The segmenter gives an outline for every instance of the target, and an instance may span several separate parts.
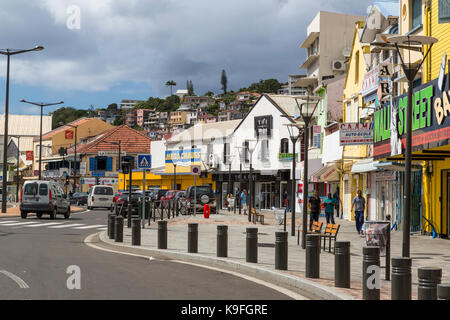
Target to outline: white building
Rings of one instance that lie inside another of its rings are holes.
[[[121,110],[132,109],[138,104],[144,102],[143,100],[122,100],[120,104],[120,108]]]

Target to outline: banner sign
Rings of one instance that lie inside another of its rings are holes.
[[[72,140],[74,137],[74,132],[71,130],[66,130],[65,133],[65,139],[68,140]]]
[[[293,154],[291,153],[279,153],[278,156],[278,160],[282,162],[292,161],[293,159]],[[298,153],[296,153],[295,155],[296,157],[297,162],[298,160]]]
[[[201,162],[201,149],[188,149],[186,150],[178,150],[170,151],[170,150],[165,152],[165,163],[168,164],[174,164],[182,166],[190,166],[191,164],[192,163],[197,162]]]
[[[373,123],[372,122],[368,123],[341,123],[339,127],[340,137],[340,146],[351,145],[368,145],[373,144]]]
[[[450,93],[447,73],[444,79],[445,83],[441,92],[438,87],[438,78],[427,83],[417,87],[413,90],[412,113],[412,151],[418,151],[437,147],[447,145],[450,138]],[[408,101],[408,95],[404,94],[393,101],[393,105],[388,105],[375,111],[374,116],[374,149],[373,154],[375,160],[397,155],[404,153],[406,142],[406,112]]]
[[[26,151],[26,160],[28,161],[32,161],[33,159],[33,151]]]

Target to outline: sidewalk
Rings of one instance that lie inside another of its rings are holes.
[[[4,218],[5,217],[9,218],[14,217],[20,217],[20,209],[18,205],[15,206],[7,208],[6,213],[0,213],[0,218]],[[87,210],[84,208],[75,206],[71,206],[71,213],[76,213],[81,212]],[[30,213],[27,215],[32,216],[36,215],[34,214],[36,213]]]
[[[249,223],[248,216],[225,211],[221,211],[218,215],[210,215],[210,219],[204,219],[203,215],[191,216],[182,216],[168,220],[168,250],[157,250],[157,222],[151,221],[151,225],[141,230],[141,247],[132,247],[150,250],[156,255],[179,260],[187,260],[192,262],[213,264],[250,274],[267,281],[280,283],[296,288],[299,293],[307,292],[316,298],[331,299],[362,299],[362,247],[366,244],[363,236],[357,234],[354,223],[336,218],[336,223],[341,225],[337,239],[351,241],[351,289],[334,288],[334,255],[322,250],[320,258],[320,279],[308,279],[304,278],[305,270],[305,251],[297,243],[297,232],[295,237],[291,236],[290,218],[289,214],[286,229],[289,233],[288,242],[288,271],[275,270],[274,245],[276,231],[283,231],[283,225],[279,226],[275,224],[275,217],[273,213],[265,213],[265,225]],[[413,260],[412,276],[413,282],[412,288],[413,300],[417,300],[417,267],[430,266],[443,268],[443,274],[442,283],[450,283],[450,268],[446,268],[450,259],[450,241],[412,234],[411,239],[411,256]],[[246,237],[246,227],[258,227],[258,264],[245,263]],[[228,225],[228,258],[216,258],[216,244],[217,228],[219,224]],[[198,223],[198,254],[187,254],[187,223]],[[131,229],[124,227],[124,243],[119,244],[108,238],[105,231],[101,233],[100,240],[111,245],[131,248]],[[393,231],[391,235],[391,257],[401,256],[402,233]],[[383,267],[381,277],[382,281],[381,294],[381,300],[391,300],[390,281],[385,281],[385,271]],[[296,225],[301,225],[301,216],[296,214]],[[381,267],[385,266],[385,258],[381,257]]]

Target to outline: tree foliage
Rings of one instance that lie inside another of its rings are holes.
[[[61,107],[56,110],[52,113],[53,117],[52,118],[52,129],[54,129],[60,126],[60,121],[64,124],[66,124],[76,120],[83,117],[87,117],[89,113],[88,114],[88,110],[80,109],[76,109],[72,107]]]
[[[166,82],[165,85],[170,87],[170,93],[172,96],[172,87],[175,86],[176,86],[176,82],[172,80],[170,80]]]
[[[150,97],[148,100],[138,104],[133,108],[138,109],[152,109],[156,111],[163,112],[169,112],[174,111],[179,108],[180,104],[180,100],[179,96],[175,95],[171,95],[166,98],[167,99],[163,99],[156,97]]]
[[[225,70],[222,70],[221,77],[221,78],[222,89],[225,95],[227,92],[227,76]]]
[[[245,88],[241,88],[241,90],[242,91],[248,91],[260,93],[277,93],[278,90],[281,89],[282,84],[276,79],[269,79],[265,80],[261,80],[257,83],[253,83],[246,89],[248,90],[242,90]]]
[[[192,81],[193,80],[187,80],[186,89],[188,90],[188,94],[189,96],[193,96],[195,94],[194,91],[194,87]]]

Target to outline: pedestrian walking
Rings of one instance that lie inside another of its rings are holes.
[[[315,191],[314,196],[309,199],[309,207],[311,212],[310,217],[310,222],[309,227],[311,231],[312,227],[313,221],[319,222],[319,216],[321,208],[321,201],[317,191]]]
[[[325,206],[325,211],[327,224],[331,223],[334,224],[335,224],[334,217],[334,212],[336,199],[332,197],[331,193],[328,193],[327,197],[324,202]]]
[[[335,192],[333,196],[334,200],[335,198],[335,203],[336,217],[340,218],[340,198],[339,187],[337,187]]]
[[[362,226],[364,223],[365,202],[364,196],[363,198],[362,196],[362,192],[363,191],[359,190],[357,191],[357,195],[354,199],[353,198],[351,211],[353,211],[353,207],[355,210],[355,221],[356,227],[358,234],[362,234]]]
[[[243,190],[240,196],[241,200],[241,203],[242,209],[244,213],[244,215],[247,215],[247,193],[246,189],[243,189]]]

